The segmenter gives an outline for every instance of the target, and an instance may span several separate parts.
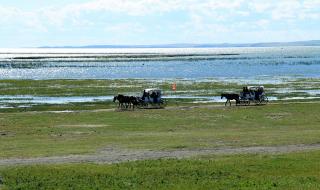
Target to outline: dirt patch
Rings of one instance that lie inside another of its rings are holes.
[[[297,145],[291,145],[268,147],[260,147],[262,146],[254,147],[226,148],[200,149],[181,149],[164,151],[142,150],[130,150],[115,148],[106,148],[95,154],[91,155],[77,155],[61,156],[45,157],[22,159],[4,159],[0,160],[0,165],[17,165],[40,164],[46,164],[69,163],[81,163],[85,162],[102,163],[117,163],[130,161],[154,159],[167,158],[177,158],[177,159],[193,157],[193,156],[214,155],[246,154],[250,153],[261,154],[271,154],[284,153],[304,151],[315,150],[320,150],[320,144],[312,144],[310,145],[301,144]]]
[[[69,132],[68,134],[75,135],[90,135],[94,132],[90,131],[88,132],[76,131],[71,131],[73,132]]]
[[[111,125],[105,125],[107,124],[102,125],[88,124],[83,124],[79,125],[58,125],[54,127],[67,128],[99,128],[104,127],[108,127]]]
[[[282,119],[288,116],[290,116],[290,113],[282,112],[284,113],[275,113],[267,114],[266,117],[273,120],[277,120]]]
[[[10,137],[15,136],[15,133],[8,131],[0,131],[0,137]]]
[[[62,134],[50,134],[51,137],[62,137],[64,135]]]

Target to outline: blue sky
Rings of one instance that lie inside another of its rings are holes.
[[[0,0],[0,47],[27,47],[48,46],[81,45],[104,44],[158,44],[181,43],[237,43],[310,40],[320,39],[320,0],[187,0],[62,0],[27,0]]]

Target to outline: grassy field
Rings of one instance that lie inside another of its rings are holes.
[[[29,166],[20,166],[4,168],[0,168],[0,179],[3,189],[238,189],[279,189],[283,190],[318,189],[320,188],[320,167],[319,162],[320,154],[319,150],[314,152],[294,153],[282,155],[255,155],[219,156],[208,156],[195,159],[188,159],[178,160],[174,159],[166,160],[155,160],[131,162],[111,165],[81,164],[45,165]]]
[[[256,106],[224,107],[222,103],[196,104],[188,100],[169,100],[167,109],[154,109],[130,111],[115,111],[115,105],[110,102],[96,102],[53,105],[41,104],[26,108],[0,109],[0,159],[17,158],[27,158],[47,156],[61,156],[73,154],[93,154],[109,148],[129,150],[195,150],[209,148],[271,146],[320,143],[320,101],[306,102],[311,100],[275,102],[265,106]],[[319,189],[320,179],[319,151],[282,154],[249,154],[206,156],[187,159],[149,160],[115,164],[70,164],[11,166],[0,166],[0,189]],[[68,96],[102,96],[120,93],[137,95],[142,89],[150,87],[160,87],[170,94],[172,81],[118,80],[50,80],[46,81],[20,80],[0,80],[0,95]],[[240,92],[242,84],[200,81],[196,82],[181,80],[177,81],[178,90],[176,94],[202,96],[218,95],[224,91]],[[281,88],[319,90],[320,81],[315,79],[299,79],[285,84],[273,85],[265,85],[270,95],[283,96],[305,96],[304,92],[277,94],[276,91]],[[77,112],[49,112],[55,110],[80,110]]]
[[[119,112],[114,110],[95,112],[54,113],[48,112],[27,112],[5,113],[0,114],[0,158],[45,156],[75,154],[94,153],[105,147],[115,147],[133,149],[150,149],[155,150],[186,149],[221,147],[259,146],[295,144],[303,144],[319,143],[320,130],[319,126],[320,120],[320,102],[315,103],[281,104],[262,106],[238,107],[185,108],[171,107],[171,109],[127,111]]]

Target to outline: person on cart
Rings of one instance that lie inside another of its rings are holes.
[[[145,89],[143,92],[142,100],[145,101],[146,99],[146,97],[147,99],[149,95],[146,91]]]
[[[243,87],[243,97],[247,98],[247,96],[249,93],[248,87]]]
[[[157,92],[153,91],[150,96],[153,100],[153,103],[157,103],[157,101],[158,97]]]

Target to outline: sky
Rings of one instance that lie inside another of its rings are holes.
[[[188,43],[244,43],[267,42],[282,42],[320,39],[320,0],[62,0],[0,0],[0,46],[5,48],[14,47],[61,46],[104,45],[132,45]]]

